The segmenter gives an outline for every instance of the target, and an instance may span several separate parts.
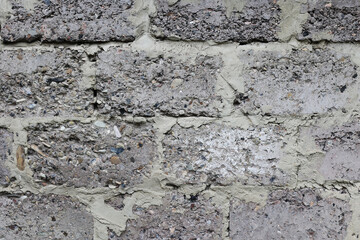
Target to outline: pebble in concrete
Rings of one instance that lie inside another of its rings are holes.
[[[38,182],[45,185],[50,184],[92,188],[98,187],[123,188],[141,183],[144,176],[149,176],[150,171],[150,167],[156,156],[154,138],[155,133],[152,127],[148,124],[132,124],[119,121],[111,121],[103,122],[100,127],[96,122],[86,123],[69,121],[62,123],[55,123],[39,124],[29,127],[28,132],[28,144],[30,148],[27,156],[27,160],[32,171],[34,179]],[[114,126],[118,127],[123,137],[118,138],[114,131]]]

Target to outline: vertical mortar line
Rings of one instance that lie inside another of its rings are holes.
[[[307,20],[309,14],[301,12],[303,7],[307,0],[292,1],[280,0],[278,2],[281,9],[281,15],[280,30],[277,34],[280,41],[283,42],[288,42],[293,39],[296,39],[297,34],[301,33],[302,24]]]

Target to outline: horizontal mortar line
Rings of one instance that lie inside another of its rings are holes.
[[[229,41],[227,42],[215,42],[211,40],[204,41],[200,41],[196,40],[195,41],[187,40],[177,40],[161,39],[155,38],[148,34],[144,34],[137,37],[136,40],[129,42],[114,41],[98,42],[54,42],[55,43],[47,42],[43,43],[39,41],[31,42],[32,43],[24,42],[16,42],[12,43],[6,42],[0,42],[0,48],[12,48],[16,49],[20,48],[37,47],[73,47],[106,46],[122,46],[131,45],[139,41],[142,37],[147,36],[153,40],[155,44],[178,45],[190,44],[199,45],[205,45],[209,47],[236,46],[240,48],[246,48],[252,46],[258,47],[261,46],[267,46],[277,44],[282,44],[289,45],[295,41],[301,44],[314,46],[321,45],[343,45],[360,46],[360,42],[335,42],[327,40],[312,41],[308,40],[300,40],[292,37],[287,41],[265,42],[255,41],[248,43],[241,44],[241,43]]]

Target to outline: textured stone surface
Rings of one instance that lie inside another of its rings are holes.
[[[0,61],[0,117],[49,116],[62,116],[66,115],[87,116],[92,113],[93,92],[90,90],[84,90],[80,88],[82,77],[82,73],[80,68],[83,63],[80,52],[68,49],[57,49],[52,51],[38,50],[5,50],[0,52],[0,58],[7,61]]]
[[[99,59],[96,80],[97,78],[96,89],[99,91],[97,95],[99,112],[112,115],[121,115],[125,113],[131,113],[134,115],[149,116],[153,116],[156,111],[171,115],[198,115],[213,116],[218,114],[219,110],[215,105],[215,101],[221,100],[215,94],[216,72],[222,65],[221,59],[217,57],[209,57],[201,56],[197,57],[194,64],[181,62],[171,58],[166,58],[160,57],[150,58],[143,52],[131,52],[117,48],[111,48],[110,50],[99,54]]]
[[[309,16],[306,22],[302,27],[302,31],[298,37],[300,40],[307,39],[317,41],[325,39],[335,42],[351,42],[360,40],[360,24],[358,20],[360,16],[360,2],[356,0],[345,0],[347,1],[339,0],[308,0],[308,3],[304,6],[304,10],[309,14]]]
[[[5,240],[18,239],[32,239],[36,240],[45,239],[80,239],[89,240],[93,239],[93,219],[90,213],[86,211],[84,206],[71,198],[58,195],[34,195],[30,194],[0,194],[0,238]]]
[[[1,28],[1,35],[5,42],[16,42],[23,41],[30,42],[38,40],[46,42],[92,42],[115,41],[131,41],[135,39],[135,28],[129,20],[133,6],[133,0],[120,0],[116,1],[112,0],[99,1],[89,0],[64,0],[60,1],[48,0],[38,2],[32,11],[27,10],[20,4],[12,0],[13,8],[13,12]]]
[[[13,139],[13,135],[6,130],[0,128],[0,186],[6,186],[9,184],[10,180],[10,172],[8,168],[5,163],[9,158],[11,154],[12,150],[12,146],[11,146]]]
[[[130,124],[118,121],[106,122],[97,121],[92,123],[87,123],[71,122],[48,124],[39,124],[29,128],[28,141],[29,145],[36,145],[29,152],[27,157],[30,168],[34,171],[34,178],[40,182],[49,183],[59,185],[65,184],[69,186],[82,187],[98,187],[105,186],[114,187],[119,186],[123,188],[134,184],[141,183],[144,175],[149,175],[149,166],[155,158],[155,154],[154,133],[152,127],[147,124]],[[116,136],[115,129],[117,127],[118,136]]]
[[[234,103],[244,107],[245,111],[252,112],[260,107],[263,112],[278,115],[314,114],[315,113],[324,114],[335,109],[340,109],[348,107],[352,97],[349,91],[360,88],[357,83],[358,76],[356,65],[350,61],[349,57],[342,55],[326,49],[316,49],[312,51],[306,50],[295,50],[289,54],[282,54],[278,52],[265,52],[253,55],[250,51],[248,58],[254,57],[248,63],[244,70],[245,94],[238,95]]]
[[[151,18],[152,32],[156,37],[165,38],[202,41],[211,40],[218,42],[233,41],[241,43],[247,43],[257,41],[266,42],[270,42],[278,40],[276,34],[279,29],[278,26],[280,22],[280,8],[274,0],[245,1],[243,9],[231,8],[229,1],[217,0],[208,0],[192,1],[182,0],[173,5],[169,5],[166,0],[156,0],[157,14]],[[242,1],[233,5],[242,5]]]
[[[360,125],[356,121],[342,126],[335,127],[332,129],[314,129],[311,134],[317,144],[325,154],[324,158],[319,168],[320,172],[325,178],[335,180],[333,179],[349,180],[360,181]]]
[[[214,124],[201,126],[199,129],[189,128],[182,128],[177,125],[172,128],[167,134],[163,142],[164,154],[163,170],[167,173],[175,174],[180,180],[190,183],[213,182],[224,184],[232,184],[235,180],[248,184],[272,184],[279,185],[283,184],[287,181],[287,177],[283,170],[278,167],[278,161],[283,155],[284,137],[286,133],[286,129],[276,126],[269,126],[265,128],[251,128],[244,130],[237,128]]]
[[[347,229],[352,213],[348,204],[344,201],[333,198],[323,198],[315,191],[311,189],[303,189],[299,190],[280,190],[272,192],[269,196],[266,205],[262,207],[253,202],[247,203],[237,200],[232,201],[230,213],[230,236],[232,240],[249,239],[263,239],[265,235],[267,239],[345,239]]]
[[[109,205],[115,209],[118,210],[122,210],[124,207],[124,201],[125,195],[123,194],[121,194],[116,196],[105,200],[105,203]]]
[[[120,236],[116,236],[113,232],[109,231],[109,239],[132,239],[199,239],[221,239],[222,225],[222,213],[210,200],[206,200],[203,196],[194,195],[188,196],[175,192],[173,192],[166,195],[161,206],[151,206],[148,208],[144,208],[135,206],[133,209],[134,214],[139,217],[134,220],[128,220],[126,229]]]

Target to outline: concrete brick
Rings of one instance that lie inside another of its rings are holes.
[[[79,202],[68,197],[57,195],[34,195],[29,193],[25,194],[3,194],[0,195],[0,238],[5,240],[18,239],[81,239],[88,240],[93,239],[93,219],[90,213],[86,211],[84,206]]]
[[[89,90],[84,90],[81,88],[82,72],[80,68],[83,63],[80,52],[68,49],[57,49],[52,51],[42,50],[4,50],[0,52],[0,58],[7,61],[0,61],[0,117],[53,116],[63,116],[68,115],[83,116],[87,116],[92,113],[93,91]]]
[[[144,208],[137,206],[133,207],[133,212],[139,218],[132,220],[128,220],[127,223],[126,229],[119,237],[111,231],[109,231],[109,239],[113,240],[122,239],[194,239],[221,239],[222,225],[222,213],[211,201],[206,199],[202,195],[186,196],[177,192],[173,192],[166,195],[161,206],[151,206],[148,208]]]
[[[116,41],[131,41],[135,39],[135,27],[129,20],[134,5],[133,0],[121,0],[117,1],[111,0],[100,1],[88,0],[68,0],[56,1],[44,0],[37,3],[31,11],[24,8],[22,4],[12,0],[13,10],[10,16],[1,28],[1,36],[5,42],[21,42],[19,41],[31,42],[39,40],[45,42],[93,42]]]
[[[151,18],[151,28],[152,34],[159,38],[177,39],[188,40],[203,41],[212,40],[216,42],[221,42],[232,41],[242,43],[247,43],[256,41],[265,42],[272,42],[278,40],[276,35],[279,28],[281,8],[273,0],[247,1],[239,1],[236,3],[230,3],[230,1],[216,0],[210,0],[193,1],[183,0],[179,1],[175,4],[171,5],[165,0],[156,0],[157,14]]]
[[[69,186],[93,188],[98,187],[120,187],[125,188],[142,182],[143,176],[148,176],[152,162],[156,155],[155,151],[154,134],[153,128],[147,124],[133,124],[117,121],[106,121],[108,122],[97,121],[89,123],[70,122],[58,123],[40,124],[33,126],[28,129],[28,145],[32,146],[27,157],[29,165],[34,172],[33,176],[38,182]]]
[[[327,40],[334,42],[352,42],[360,40],[360,24],[358,20],[360,16],[360,2],[355,0],[349,0],[345,1],[339,0],[330,0],[332,1],[324,0],[308,0],[307,4],[303,8],[309,15],[307,20],[302,27],[302,31],[298,36],[299,40],[309,39],[314,41]]]
[[[222,66],[222,60],[218,57],[209,57],[201,56],[197,57],[194,64],[182,62],[176,60],[172,58],[155,57],[151,58],[143,52],[132,52],[112,47],[109,51],[100,53],[97,70],[96,83],[98,106],[99,112],[103,114],[116,115],[121,115],[125,113],[132,113],[133,115],[148,116],[154,116],[157,110],[164,114],[176,116],[200,115],[207,116],[216,116],[220,112],[215,102],[220,101],[220,97],[215,95],[216,74],[217,70]]]
[[[336,126],[331,129],[325,129],[321,128],[313,129],[311,133],[310,132],[316,143],[321,149],[325,155],[322,162],[319,167],[319,171],[327,180],[347,180],[360,181],[360,163],[359,159],[360,153],[360,124],[356,122],[348,123],[342,126]]]
[[[333,198],[322,198],[317,191],[310,189],[302,189],[298,190],[280,190],[272,192],[269,196],[266,205],[262,207],[252,202],[247,203],[237,200],[232,201],[230,213],[230,236],[232,240],[247,239],[286,239],[345,239],[347,228],[350,221],[352,213],[348,202]]]
[[[351,107],[351,102],[358,103],[359,98],[356,92],[360,89],[357,83],[358,76],[357,71],[357,66],[346,56],[327,49],[315,49],[311,51],[307,49],[303,49],[284,54],[279,52],[248,53],[248,62],[244,70],[245,93],[237,96],[234,103],[240,106],[247,112],[251,113],[260,108],[264,113],[277,115],[324,114],[336,110],[340,110]]]
[[[217,124],[203,125],[199,129],[189,128],[182,128],[176,124],[166,135],[163,141],[164,157],[164,161],[162,167],[165,173],[170,173],[174,174],[182,181],[189,183],[197,183],[212,182],[222,184],[230,184],[237,181],[247,184],[266,185],[270,184],[277,185],[282,185],[288,181],[287,175],[283,170],[278,167],[278,162],[283,155],[284,137],[287,130],[279,126],[269,126],[265,128],[257,128],[241,129]]]
[[[8,132],[7,130],[3,129],[0,128],[0,186],[7,186],[10,182],[10,171],[6,165],[5,163],[9,158],[11,155],[12,150],[12,146],[11,145],[13,141],[13,137],[12,133]]]

